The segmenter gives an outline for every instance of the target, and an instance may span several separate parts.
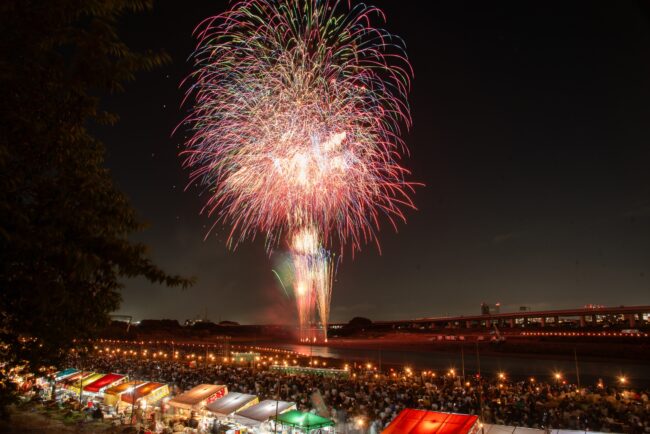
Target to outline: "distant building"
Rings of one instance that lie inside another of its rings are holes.
[[[493,305],[483,302],[481,305],[481,315],[485,315],[498,314],[500,313],[500,303],[498,302]]]

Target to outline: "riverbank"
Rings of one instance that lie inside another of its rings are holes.
[[[643,360],[650,361],[650,339],[646,338],[637,339],[621,338],[603,338],[591,339],[570,337],[544,337],[506,336],[506,341],[496,344],[488,341],[464,340],[445,340],[445,336],[433,334],[390,333],[378,336],[343,338],[332,338],[326,343],[321,343],[317,345],[332,348],[345,348],[376,351],[403,351],[427,353],[446,353],[460,351],[462,346],[466,351],[473,351],[477,346],[481,354],[533,358],[573,359],[577,353],[581,358],[595,361],[624,360],[636,361]]]

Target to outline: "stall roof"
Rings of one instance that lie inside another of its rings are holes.
[[[169,405],[171,406],[190,409],[195,406],[200,404],[203,401],[209,398],[213,395],[227,388],[223,385],[201,384],[180,395],[175,397],[169,401]]]
[[[484,424],[482,434],[542,434],[546,430],[531,428],[510,426],[491,424]]]
[[[274,415],[279,414],[289,410],[295,407],[295,403],[282,401],[269,400],[265,400],[255,405],[236,413],[237,416],[259,422],[264,422],[268,420]]]
[[[351,374],[349,370],[332,368],[320,368],[297,366],[287,365],[289,366],[279,365],[274,365],[270,366],[271,370],[283,372],[291,374],[299,374],[318,375],[326,377],[347,377]]]
[[[69,368],[64,370],[60,371],[55,374],[55,381],[60,381],[67,377],[79,372],[80,371],[74,368]]]
[[[84,387],[84,391],[87,391],[93,393],[98,393],[102,389],[107,387],[115,383],[124,379],[124,376],[119,374],[107,374],[93,382]]]
[[[257,396],[241,393],[231,392],[224,396],[207,405],[207,410],[213,413],[225,416],[232,414],[258,400]]]
[[[78,382],[84,378],[88,376],[94,374],[91,372],[85,372],[79,371],[61,380],[65,386],[73,384],[74,382]]]
[[[308,431],[335,425],[334,421],[308,412],[303,412],[296,410],[291,410],[281,414],[277,418],[277,422],[282,425],[297,428]]]
[[[105,393],[109,394],[113,394],[117,395],[122,394],[129,391],[132,387],[136,388],[140,385],[144,384],[143,382],[139,381],[129,381],[116,386],[112,387],[106,390]]]
[[[133,390],[133,393],[122,393],[121,400],[131,404],[134,400],[136,401],[141,398],[145,397],[161,387],[165,387],[166,385],[162,383],[152,382],[148,382],[139,386]]]
[[[94,373],[80,380],[74,381],[66,386],[70,390],[74,391],[75,393],[79,393],[79,389],[81,386],[82,390],[86,386],[99,379],[106,375],[102,373]]]
[[[585,431],[575,430],[554,429],[549,431],[550,434],[585,434]],[[589,434],[604,434],[603,432],[591,431],[589,431]]]
[[[478,430],[478,416],[471,415],[447,413],[410,409],[405,409],[395,418],[383,432],[383,434],[475,434]]]

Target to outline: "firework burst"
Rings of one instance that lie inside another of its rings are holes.
[[[191,180],[207,187],[209,194],[204,209],[216,222],[230,227],[229,244],[234,245],[263,233],[270,250],[286,242],[294,258],[296,293],[313,294],[314,286],[328,289],[301,304],[317,305],[323,326],[328,320],[333,268],[329,250],[350,248],[353,253],[369,242],[376,242],[382,216],[396,228],[396,220],[404,220],[403,208],[413,206],[410,196],[414,185],[405,179],[409,172],[398,163],[406,149],[400,135],[411,123],[407,99],[412,73],[400,39],[373,25],[374,20],[383,20],[383,13],[377,8],[333,0],[246,0],[235,3],[227,12],[204,21],[197,28],[198,44],[194,58],[197,71],[191,75],[188,96],[194,102],[192,111],[185,122],[193,132],[183,152],[184,165],[191,170]],[[310,236],[314,241],[309,253],[298,251]]]

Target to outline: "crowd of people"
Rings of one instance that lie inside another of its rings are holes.
[[[257,395],[261,399],[278,399],[296,403],[299,410],[312,410],[312,393],[318,389],[338,426],[366,427],[367,432],[381,432],[404,408],[411,408],[479,415],[484,423],[488,423],[546,429],[567,429],[640,434],[650,432],[650,390],[635,391],[606,387],[602,384],[581,388],[563,381],[544,382],[527,379],[519,381],[501,377],[463,379],[451,372],[440,375],[424,372],[397,371],[380,373],[375,369],[369,370],[363,365],[350,366],[350,375],[342,377],[321,376],[310,374],[281,373],[255,364],[233,364],[218,362],[196,364],[182,360],[162,360],[122,357],[96,353],[82,359],[72,358],[69,365],[101,372],[119,372],[132,378],[167,383],[175,395],[202,383],[223,384],[231,391]]]

